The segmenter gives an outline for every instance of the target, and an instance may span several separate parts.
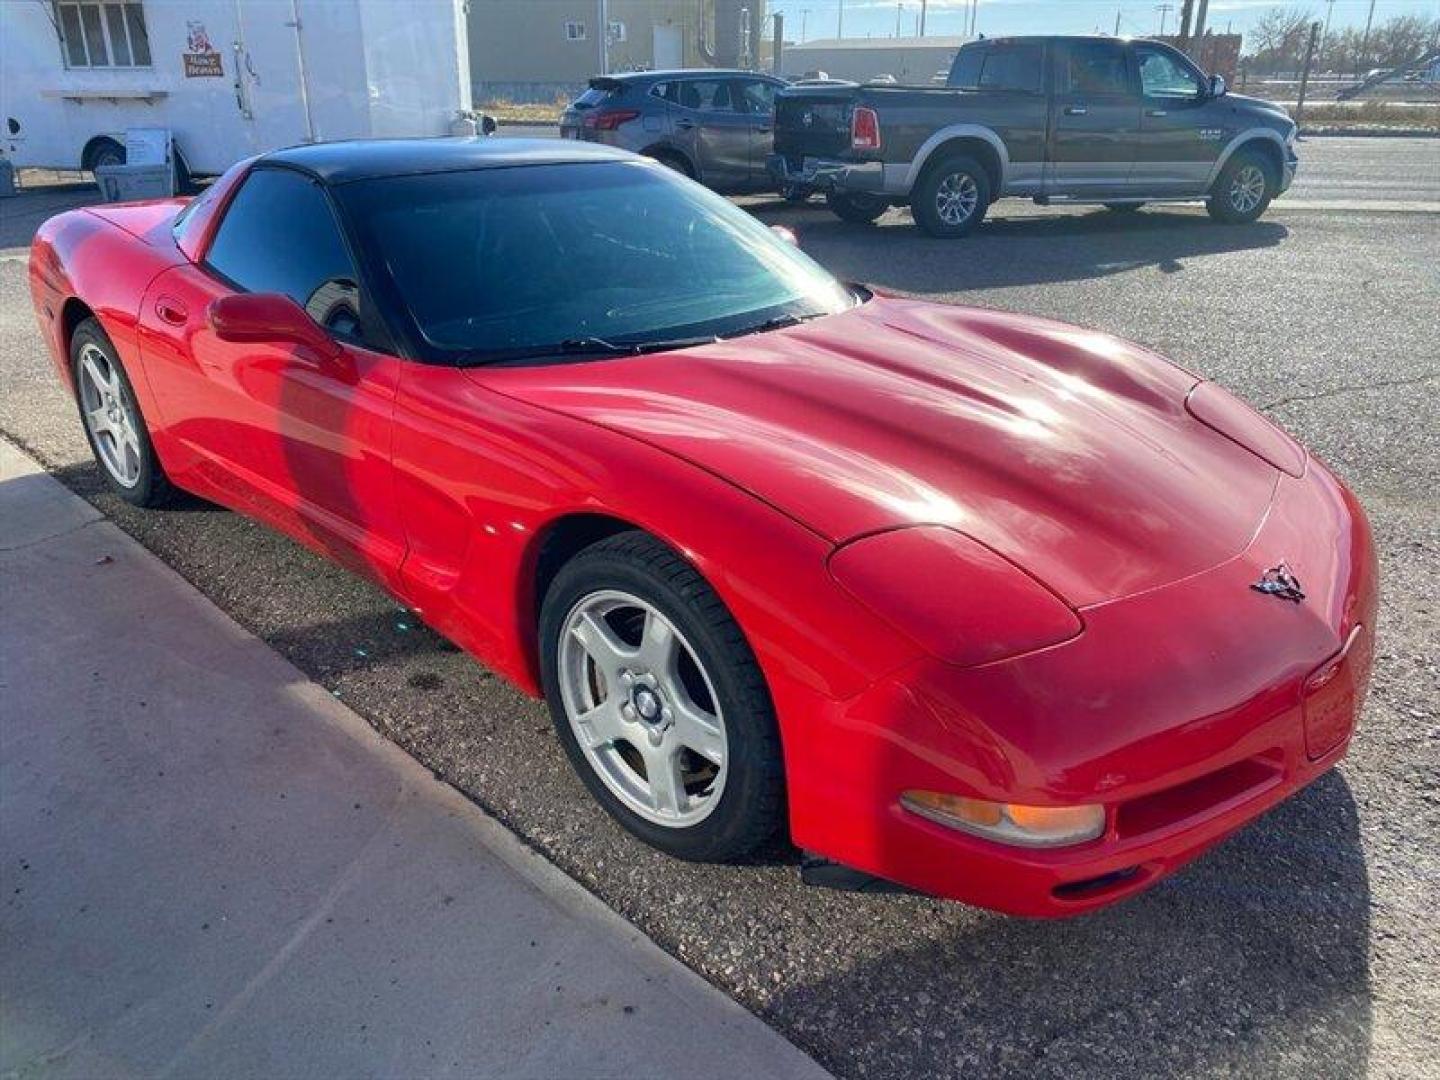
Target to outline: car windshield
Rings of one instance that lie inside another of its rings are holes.
[[[486,363],[553,353],[571,355],[673,340],[680,345],[762,329],[770,325],[837,312],[853,306],[858,298],[812,260],[730,202],[656,164],[619,161],[510,167],[384,178],[339,185],[336,191],[369,265],[388,275],[384,290],[399,298],[433,359],[462,363]]]

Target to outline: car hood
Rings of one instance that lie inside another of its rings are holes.
[[[1291,119],[1289,112],[1282,106],[1266,100],[1245,95],[1228,92],[1223,99],[1241,111],[1259,114],[1263,114],[1267,117],[1284,121]]]
[[[502,393],[631,435],[729,480],[836,543],[872,531],[922,523],[952,526],[1027,569],[1078,607],[1099,603],[1169,583],[1212,567],[1243,551],[1264,517],[1278,477],[1273,467],[1189,415],[1183,402],[1198,379],[1134,344],[1064,324],[994,312],[877,298],[851,311],[790,328],[668,354],[521,369],[474,369],[471,376]]]

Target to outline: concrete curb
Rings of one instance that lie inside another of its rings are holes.
[[[4,990],[0,1075],[406,1075],[715,1077],[743,1074],[822,1080],[830,1075],[764,1023],[675,959],[234,621],[165,564],[0,437],[0,573],[7,583],[0,611],[0,855],[6,902],[0,909],[0,985]]]

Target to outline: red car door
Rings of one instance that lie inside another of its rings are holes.
[[[402,362],[367,344],[380,342],[364,310],[355,269],[324,192],[304,174],[280,168],[258,168],[246,178],[227,210],[202,263],[170,269],[149,285],[139,314],[145,367],[163,428],[168,464],[182,483],[268,521],[355,570],[393,585],[404,553],[404,541],[392,493],[390,445],[394,399]],[[343,346],[339,357],[321,357],[303,346],[286,343],[222,342],[206,320],[211,301],[238,291],[283,293],[296,301]]]

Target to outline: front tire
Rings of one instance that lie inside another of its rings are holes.
[[[886,197],[863,193],[828,192],[826,196],[827,206],[837,217],[851,224],[869,225],[882,216],[889,207],[890,203]]]
[[[95,318],[86,318],[76,328],[71,338],[70,361],[82,426],[103,477],[112,492],[133,505],[149,508],[164,505],[172,499],[174,491],[156,454],[133,387],[111,341]]]
[[[1253,222],[1263,215],[1275,195],[1278,183],[1273,166],[1262,155],[1251,150],[1241,149],[1232,155],[1218,176],[1207,202],[1207,211],[1214,220],[1228,224],[1245,224]]]
[[[912,192],[911,209],[916,222],[922,230],[932,237],[951,239],[967,236],[983,221],[992,197],[988,173],[975,159],[967,155],[955,154],[946,157],[928,167]]]
[[[614,535],[583,550],[562,567],[545,594],[539,618],[543,687],[560,743],[592,796],[626,829],[663,852],[688,861],[725,861],[741,858],[770,841],[784,822],[784,782],[777,722],[762,672],[737,623],[704,579],[674,551],[647,534],[633,531]]]

